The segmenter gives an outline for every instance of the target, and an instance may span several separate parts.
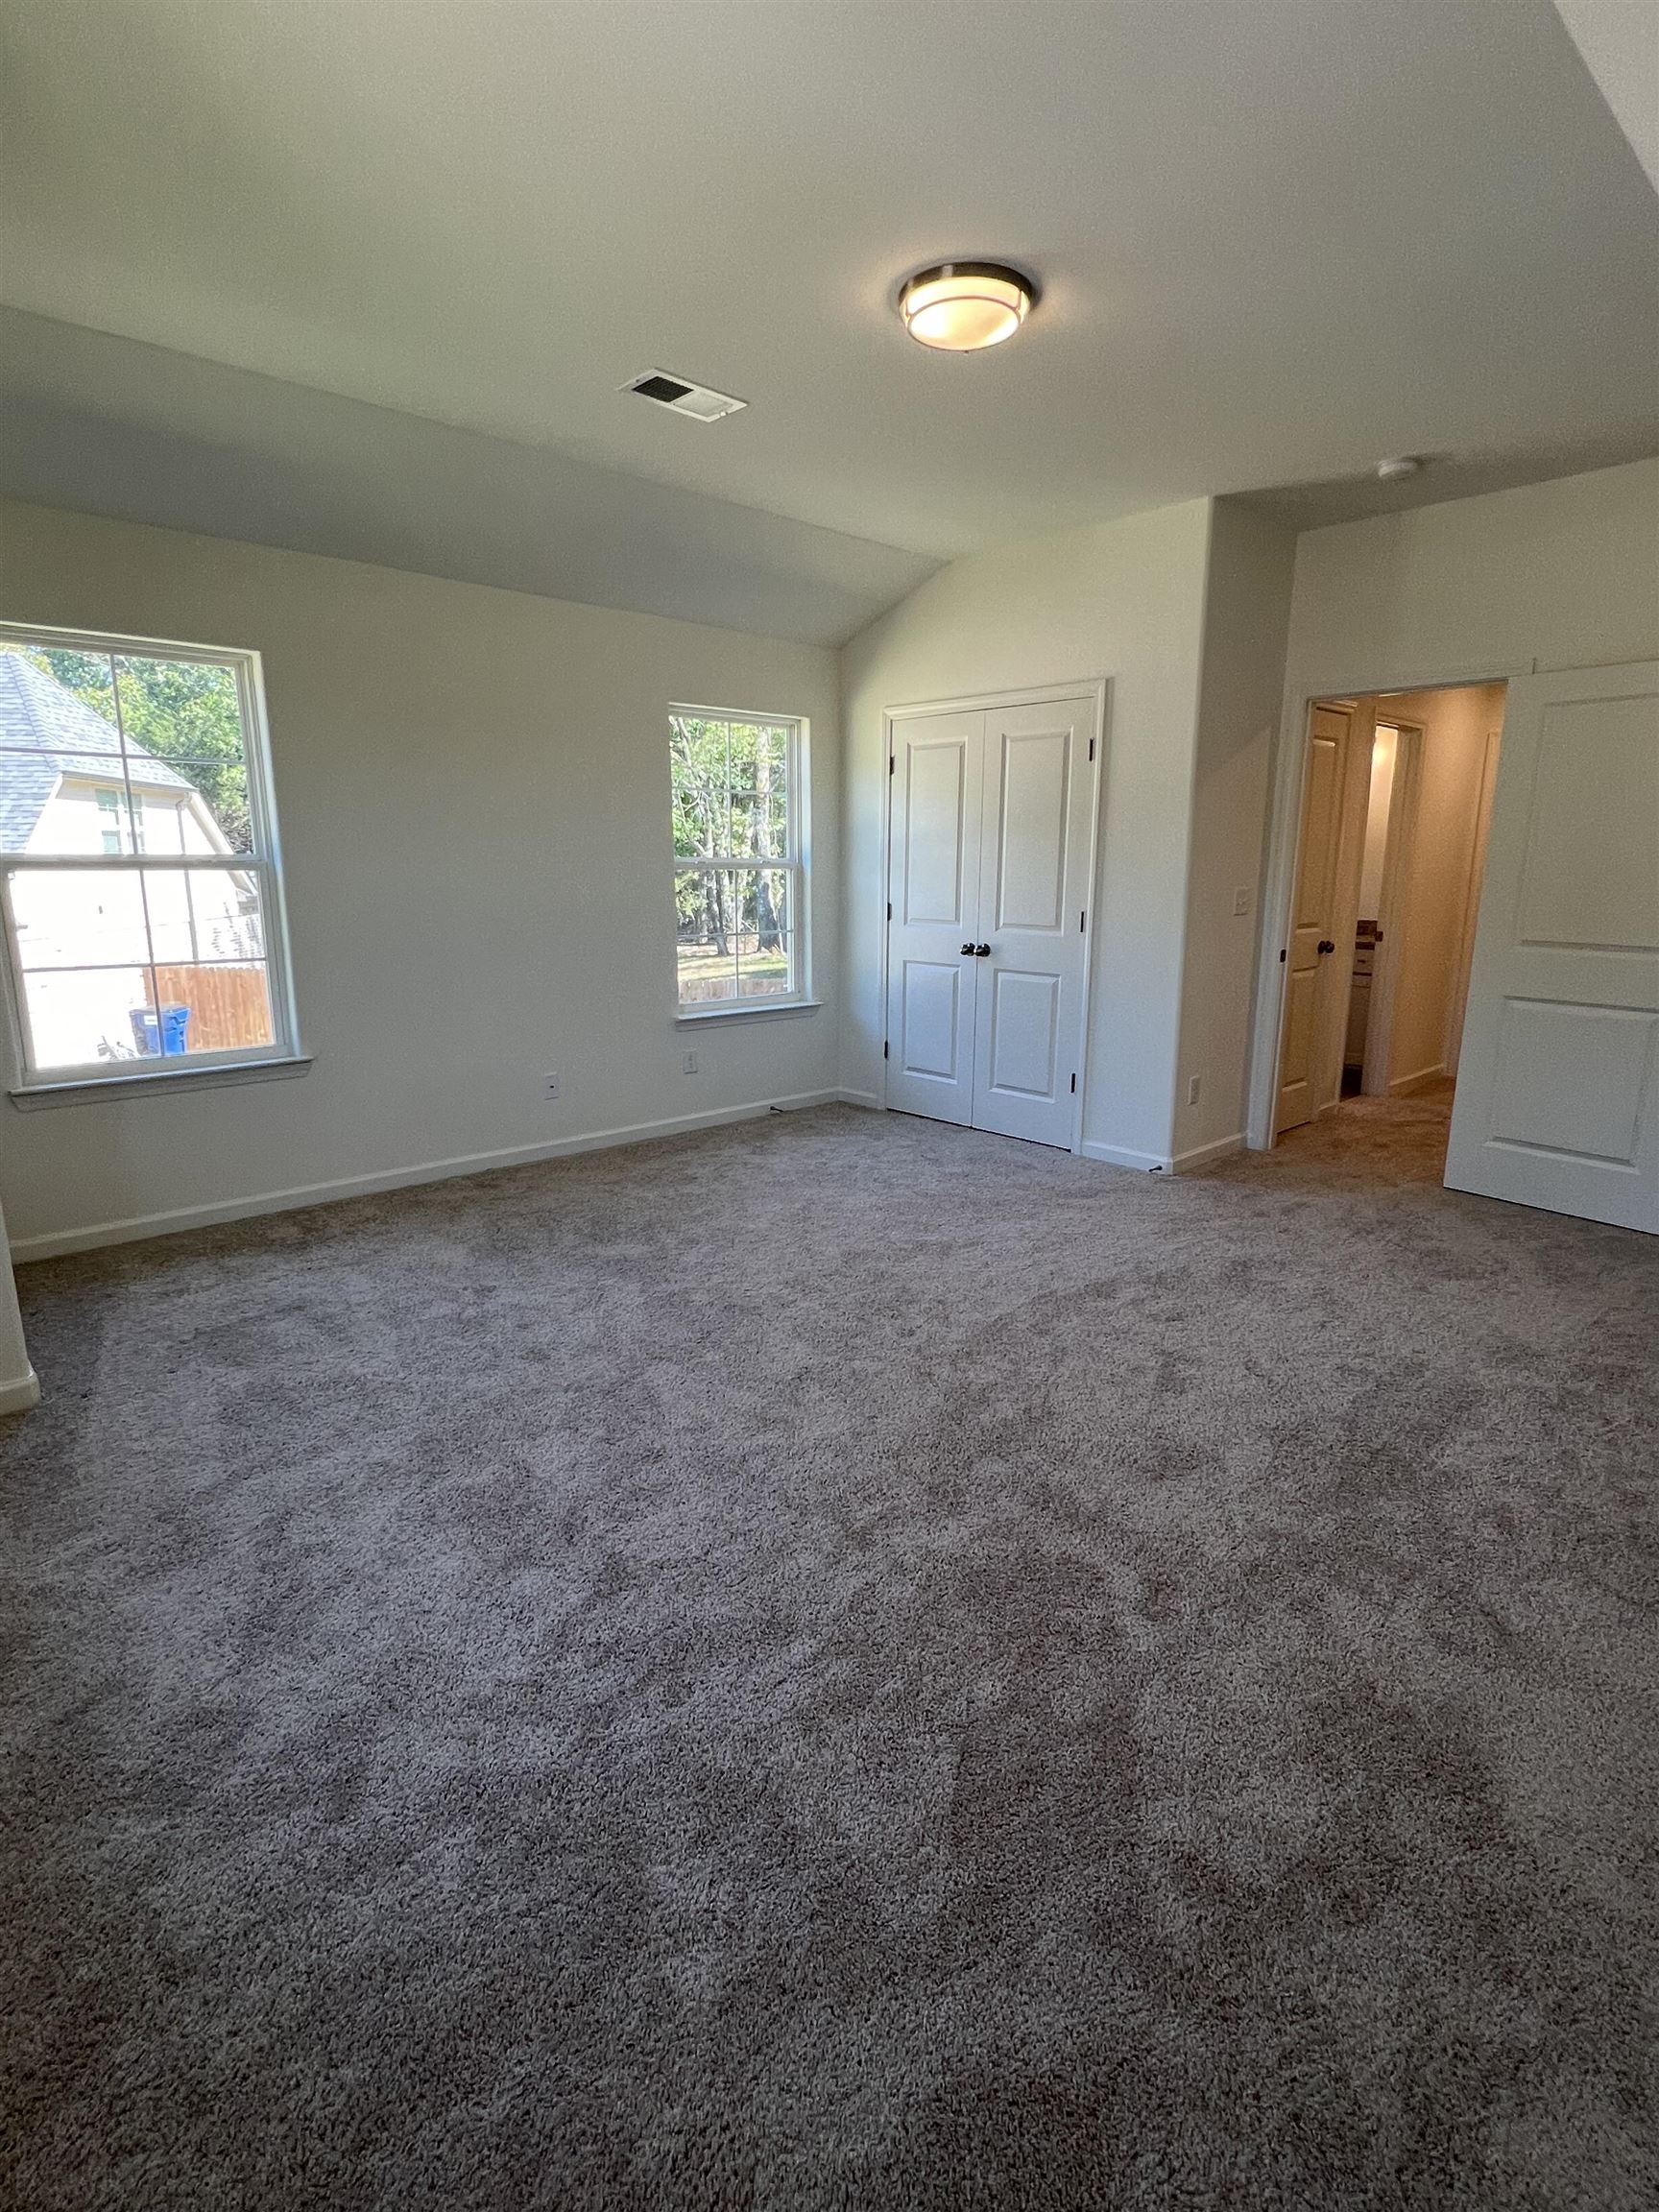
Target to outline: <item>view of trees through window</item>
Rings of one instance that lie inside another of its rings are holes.
[[[34,645],[25,656],[114,726],[119,685],[119,724],[128,741],[172,765],[201,793],[232,852],[252,850],[247,771],[234,671],[225,666],[133,656],[111,656]]]
[[[793,996],[799,989],[796,950],[799,862],[792,784],[797,750],[797,724],[708,716],[678,709],[670,716],[677,902],[677,952],[680,1000],[686,1005]]]

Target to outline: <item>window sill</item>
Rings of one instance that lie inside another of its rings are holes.
[[[20,1086],[11,1090],[12,1104],[22,1112],[83,1104],[101,1097],[130,1097],[142,1094],[166,1093],[213,1088],[301,1076],[309,1071],[314,1062],[309,1054],[213,1066],[180,1070],[173,1070]]]
[[[676,1026],[695,1026],[709,1022],[742,1021],[808,1015],[821,1009],[822,1001],[796,999],[775,1003],[759,1002],[711,1005],[703,1010],[679,1012],[675,1019]]]

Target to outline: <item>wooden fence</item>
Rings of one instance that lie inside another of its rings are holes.
[[[263,966],[186,965],[157,965],[155,974],[162,1005],[187,1005],[191,1011],[186,1044],[191,1051],[214,1051],[270,1044],[274,1037],[266,975]]]

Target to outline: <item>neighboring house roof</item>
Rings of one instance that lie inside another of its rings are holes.
[[[112,781],[121,779],[120,736],[113,725],[52,676],[15,650],[0,650],[0,851],[21,852],[65,774],[90,775],[97,772],[85,755],[108,757]],[[182,775],[129,739],[125,749],[127,774],[135,787],[191,792],[195,789]]]

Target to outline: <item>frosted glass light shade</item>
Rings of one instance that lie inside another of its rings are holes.
[[[917,342],[936,349],[964,351],[983,349],[1005,341],[1019,329],[1037,296],[1033,281],[1009,267],[990,263],[957,262],[924,271],[908,280],[901,291],[898,306],[908,332]]]

